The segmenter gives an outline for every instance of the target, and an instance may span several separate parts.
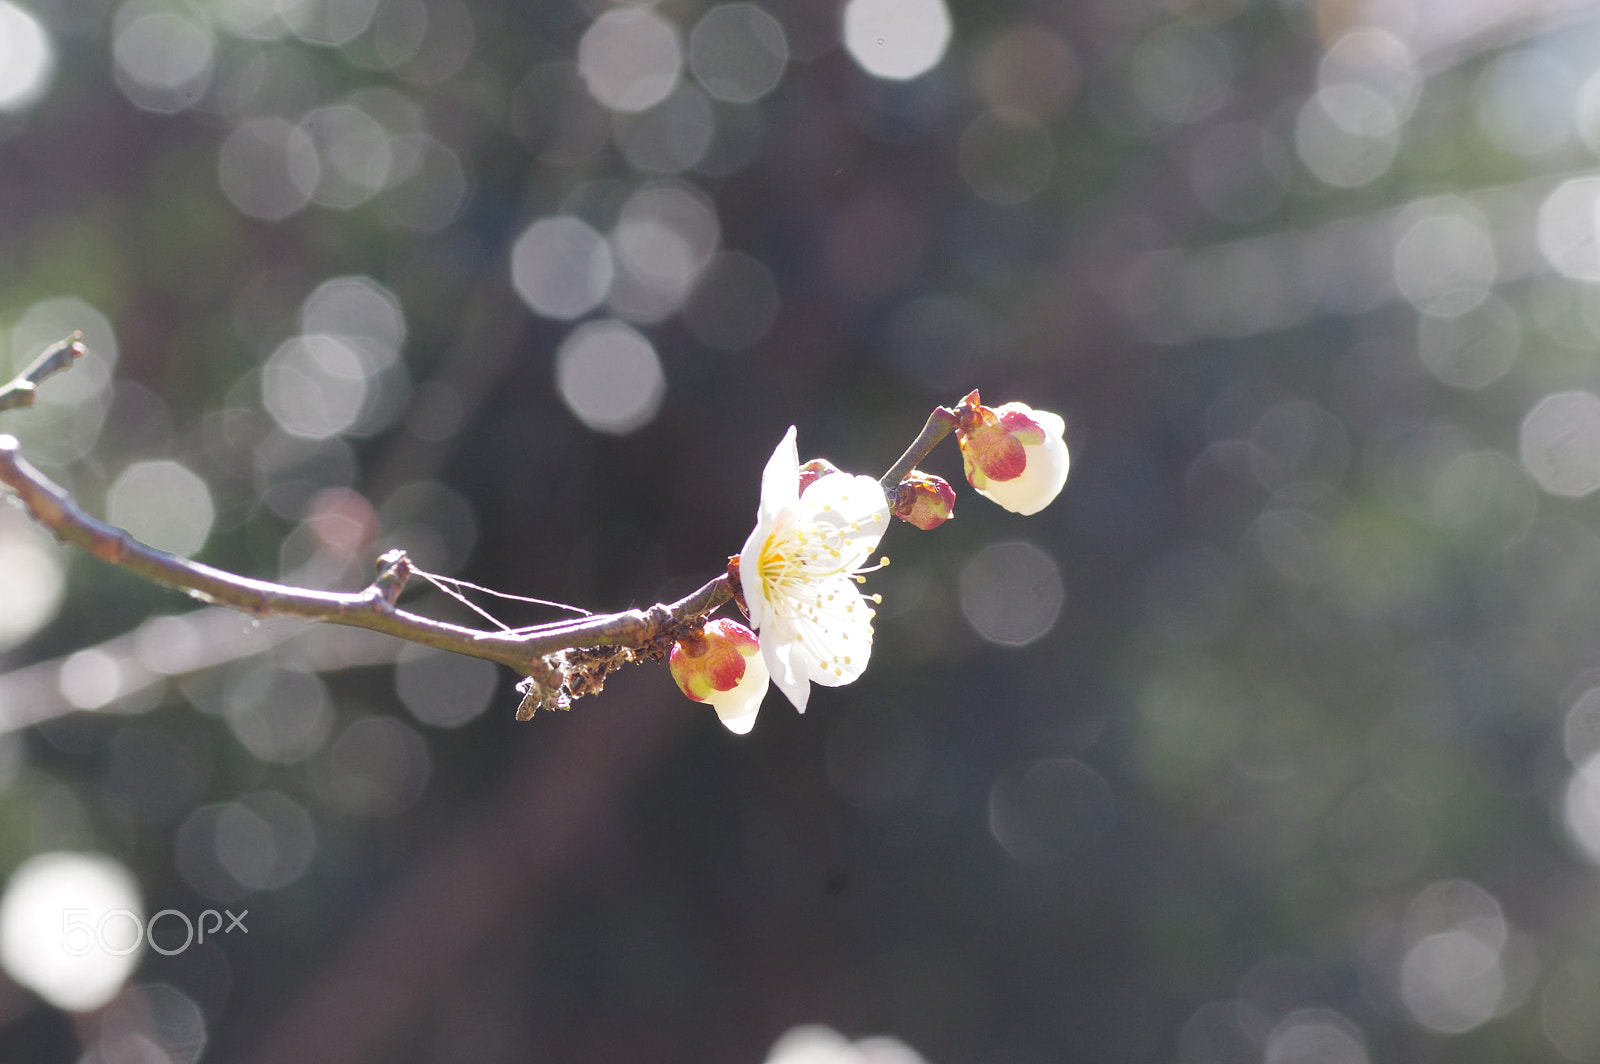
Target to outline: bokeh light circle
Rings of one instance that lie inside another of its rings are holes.
[[[422,794],[431,773],[431,759],[426,742],[414,729],[392,716],[364,715],[353,721],[332,741],[318,763],[318,788],[327,803],[352,815],[377,817],[392,816],[409,807]]]
[[[1022,541],[995,543],[982,549],[962,567],[959,584],[962,613],[975,630],[989,642],[1009,646],[1023,646],[1040,639],[1053,628],[1065,598],[1059,567],[1054,559],[1033,544]]]
[[[346,210],[361,204],[387,186],[395,169],[394,142],[383,125],[362,109],[346,103],[313,109],[297,127],[309,137],[317,152],[319,177],[312,194],[313,200],[321,205]]]
[[[88,1012],[108,1003],[140,962],[142,949],[133,948],[131,924],[137,922],[143,936],[143,911],[139,888],[131,873],[115,859],[99,853],[51,852],[28,858],[12,873],[0,902],[0,963],[14,980],[61,1010]]]
[[[1523,421],[1520,434],[1521,463],[1545,491],[1555,495],[1584,496],[1600,487],[1600,399],[1588,391],[1574,390],[1549,395],[1536,404]]]
[[[174,554],[188,556],[198,552],[209,538],[215,515],[215,507],[210,489],[203,479],[185,466],[173,460],[134,462],[120,474],[107,493],[106,509],[109,520],[143,542]]]
[[[25,641],[55,616],[62,602],[65,586],[65,569],[60,553],[43,530],[15,507],[0,505],[0,601],[6,605],[0,612],[0,654]]]
[[[654,107],[636,114],[618,114],[614,130],[615,141],[629,164],[642,173],[667,174],[678,173],[696,166],[706,157],[716,133],[716,121],[711,102],[704,91],[692,84],[680,84],[666,99]]]
[[[37,19],[24,9],[6,0],[0,0],[0,111],[21,111],[36,102],[48,90],[55,66],[55,52],[51,39]]]
[[[679,82],[683,57],[676,27],[649,8],[629,6],[610,9],[595,20],[578,43],[578,65],[587,87],[597,101],[617,112],[638,112],[658,104],[668,96]]]
[[[332,702],[325,684],[315,673],[279,668],[269,663],[258,663],[238,668],[226,678],[223,696],[224,715],[237,740],[258,759],[277,763],[301,762],[323,747],[332,726]]]
[[[234,206],[244,215],[268,221],[279,221],[303,209],[311,200],[321,178],[321,168],[314,141],[304,130],[280,117],[269,116],[246,120],[231,132],[222,145],[219,156],[219,177],[223,191]]]
[[[396,689],[401,701],[418,721],[438,727],[453,728],[471,721],[486,709],[499,681],[499,670],[492,662],[448,652],[418,647],[407,647],[400,657],[395,670]]]
[[[617,435],[629,434],[652,420],[665,394],[665,377],[653,345],[645,337],[621,321],[605,320],[582,324],[565,339],[556,353],[556,382],[561,399],[586,426],[598,432]]]
[[[948,10],[942,0],[848,0],[843,13],[843,41],[850,56],[870,75],[889,80],[909,80],[928,72],[942,59],[951,38],[952,26]]]
[[[1343,1015],[1332,1010],[1313,1008],[1298,1010],[1285,1016],[1268,1035],[1260,1057],[1264,1064],[1368,1064],[1369,1059],[1360,1030]]]
[[[1370,183],[1388,171],[1399,151],[1400,139],[1392,105],[1362,84],[1327,88],[1310,98],[1297,114],[1294,129],[1294,146],[1303,163],[1322,183],[1339,188],[1356,188]]]
[[[560,320],[570,320],[590,311],[604,300],[612,282],[614,267],[609,245],[599,233],[577,217],[563,215],[536,220],[516,239],[511,252],[512,285],[526,305],[539,315]]]
[[[1426,936],[1407,952],[1401,968],[1401,991],[1403,1002],[1419,1023],[1432,1030],[1453,1034],[1465,1032],[1494,1017],[1506,992],[1506,978],[1500,964],[1500,950],[1468,930],[1453,929]]]
[[[1097,771],[1075,758],[1050,758],[1026,763],[1012,768],[995,783],[989,793],[989,823],[990,833],[1012,859],[1027,864],[1067,863],[1095,842],[1108,827],[1115,808],[1107,780]]]
[[[301,329],[305,334],[337,337],[354,349],[368,369],[384,369],[396,362],[407,334],[407,327],[403,309],[397,295],[368,276],[357,275],[333,278],[319,285],[301,303],[299,317]]]
[[[1460,389],[1480,389],[1503,377],[1514,365],[1521,346],[1521,326],[1516,310],[1503,300],[1488,292],[1478,305],[1460,314],[1423,313],[1419,317],[1417,336],[1418,356],[1425,368],[1442,383]]]
[[[733,3],[710,8],[690,33],[689,58],[690,70],[712,96],[729,102],[750,103],[767,94],[779,83],[788,57],[788,48],[782,26],[777,20],[753,4]]]
[[[268,790],[248,794],[217,809],[214,824],[216,856],[223,869],[241,885],[250,890],[279,889],[296,881],[304,874],[316,849],[315,829],[309,814],[297,802],[278,792]]]
[[[1577,280],[1600,281],[1600,236],[1597,232],[1597,211],[1600,207],[1600,177],[1580,177],[1563,181],[1544,198],[1539,207],[1536,232],[1539,249],[1550,265],[1560,274]]]
[[[131,102],[142,109],[159,113],[175,113],[197,104],[211,80],[216,40],[208,27],[174,12],[148,10],[125,19],[123,14],[136,6],[138,0],[132,0],[119,11],[113,53],[117,83]]]
[[[1013,109],[998,109],[981,113],[966,126],[958,140],[958,162],[961,175],[978,198],[997,204],[1010,205],[1024,203],[1044,189],[1055,163],[1055,149],[1050,133],[1044,124],[1026,112]]]
[[[263,406],[284,431],[303,438],[324,439],[349,430],[357,421],[368,395],[367,368],[355,348],[343,338],[319,334],[293,337],[278,347],[263,368],[261,380]]]

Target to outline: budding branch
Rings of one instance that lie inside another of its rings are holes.
[[[523,720],[541,705],[564,706],[569,698],[599,690],[607,671],[642,657],[661,658],[672,643],[702,626],[707,615],[735,597],[730,578],[724,573],[676,602],[511,631],[479,630],[427,618],[399,608],[397,602],[414,569],[404,551],[390,550],[379,559],[377,577],[363,590],[352,593],[320,591],[248,578],[154,548],[85,512],[68,493],[23,458],[17,439],[0,433],[0,481],[14,491],[33,518],[63,540],[101,560],[208,603],[225,605],[257,617],[282,616],[369,629],[425,646],[503,663],[527,677],[522,688],[527,696],[517,714]],[[85,352],[79,333],[47,350],[10,383],[0,387],[0,411],[32,405],[39,382],[68,367]],[[891,501],[901,480],[956,424],[955,412],[941,407],[933,412],[919,437],[880,482]]]

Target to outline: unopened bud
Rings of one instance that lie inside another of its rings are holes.
[[[683,693],[692,700],[709,703],[714,706],[723,724],[735,733],[744,734],[750,731],[769,682],[769,673],[754,632],[731,620],[719,618],[707,623],[699,634],[675,643],[669,657],[670,672]]]
[[[1009,510],[1026,516],[1038,512],[1056,497],[1064,485],[1070,462],[1064,438],[1065,423],[1059,415],[1046,411],[1037,411],[1021,403],[1009,403],[994,409],[982,406],[978,391],[971,392],[957,409],[958,424],[956,430],[968,482],[981,494]]]
[[[840,472],[839,468],[825,458],[813,458],[799,467],[800,473],[799,493],[803,494],[808,487],[817,480],[828,474]]]
[[[914,470],[903,479],[894,491],[892,511],[895,516],[923,530],[931,530],[952,517],[956,495],[951,485],[941,477]]]

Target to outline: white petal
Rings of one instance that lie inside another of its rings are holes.
[[[727,691],[712,691],[705,700],[714,706],[722,723],[737,735],[750,732],[769,685],[769,671],[762,655],[758,650],[745,658],[745,672],[736,685]]]
[[[844,530],[849,555],[843,560],[849,568],[859,567],[876,548],[888,526],[890,508],[881,486],[870,476],[835,473],[824,476],[812,484],[801,501],[802,519]]]
[[[762,478],[758,519],[758,526],[772,522],[782,510],[794,504],[799,498],[799,468],[796,427],[791,426],[775,450],[765,467]]]
[[[717,711],[721,722],[727,729],[735,734],[742,735],[747,734],[752,730],[758,714],[759,702],[754,707],[738,715],[734,715],[733,711],[717,707]]]
[[[717,691],[718,698],[706,698],[717,710],[717,717],[733,734],[747,734],[755,725],[755,715],[762,707],[762,700],[766,695],[766,678],[763,674],[762,682],[752,690]],[[739,691],[739,698],[728,698],[734,691]],[[761,672],[767,672],[764,666]],[[756,661],[760,661],[759,653]]]
[[[810,676],[796,640],[797,635],[788,623],[776,619],[762,635],[762,653],[770,672],[771,682],[779,688],[802,714],[805,710],[810,690]]]
[[[1070,461],[1068,450],[1061,437],[1050,434],[1042,444],[1025,445],[1027,465],[1021,475],[1009,481],[990,481],[980,493],[1008,510],[1023,515],[1034,515],[1055,499],[1062,489],[1067,478]]]
[[[1048,436],[1060,439],[1064,437],[1065,427],[1064,419],[1059,415],[1050,411],[1038,410],[1029,410],[1027,414],[1035,420]]]
[[[1059,415],[1047,410],[1039,410],[1020,402],[1009,402],[994,408],[996,413],[1002,415],[1009,412],[1019,412],[1036,422],[1046,433],[1059,436],[1064,434],[1065,422]]]
[[[873,477],[835,472],[820,477],[807,491],[802,504],[808,512],[832,512],[847,522],[870,523],[875,515],[888,516],[889,506],[886,496],[878,482]]]
[[[759,522],[748,538],[740,553],[740,584],[743,591],[751,628],[759,632],[766,625],[768,612],[760,584],[760,552],[772,529],[766,522]]]
[[[839,578],[826,590],[834,596],[838,607],[827,616],[825,628],[814,626],[797,646],[812,682],[826,686],[841,686],[851,683],[863,673],[869,660],[873,643],[872,606],[849,578]]]
[[[740,552],[740,575],[752,628],[759,631],[766,622],[768,612],[759,584],[760,552],[775,529],[792,518],[799,499],[799,466],[795,427],[791,426],[768,460],[763,473],[756,525]]]

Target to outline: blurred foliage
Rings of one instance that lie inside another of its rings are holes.
[[[872,667],[797,718],[775,694],[745,740],[678,696],[664,668],[638,668],[568,714],[514,724],[513,677],[341,636],[213,619],[189,629],[146,624],[187,604],[47,542],[9,509],[0,513],[0,872],[50,849],[100,850],[134,870],[148,911],[249,907],[250,935],[142,962],[118,1007],[77,1023],[11,983],[0,989],[0,1057],[106,1061],[132,1001],[149,1032],[197,1007],[206,1060],[757,1060],[795,1024],[894,1035],[929,1060],[1279,1062],[1599,1060],[1600,632],[1600,236],[1600,26],[1583,7],[1240,0],[951,3],[948,46],[926,45],[942,5],[883,2],[888,35],[842,41],[839,4],[433,0],[44,0],[24,7],[54,55],[32,95],[0,73],[0,368],[79,328],[96,355],[0,426],[97,513],[246,574],[352,589],[389,544],[480,585],[604,610],[676,598],[716,573],[749,532],[762,464],[785,429],[851,472],[887,469],[929,412],[971,390],[1065,414],[1076,465],[1059,502],[1024,520],[962,490],[955,520],[931,534],[892,530]],[[161,670],[203,633],[236,647],[208,668]],[[926,466],[965,489],[953,444]],[[413,608],[468,622],[448,599],[418,598]],[[168,1029],[167,1060],[196,1059]]]

